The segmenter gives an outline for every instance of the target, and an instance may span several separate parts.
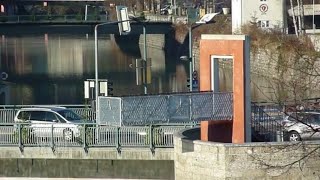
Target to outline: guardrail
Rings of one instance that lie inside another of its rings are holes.
[[[12,15],[10,16],[0,16],[0,23],[48,23],[52,22],[59,23],[80,23],[78,22],[85,23],[100,22],[104,22],[108,21],[106,15],[88,15],[86,21],[84,15]]]
[[[138,126],[117,127],[107,126],[98,126],[89,123],[83,124],[76,124],[68,125],[60,123],[47,124],[0,124],[0,146],[18,146],[22,151],[24,147],[51,147],[53,150],[57,147],[82,147],[86,149],[94,147],[115,147],[120,152],[123,147],[143,147],[153,149],[163,147],[169,148],[173,147],[173,134],[176,132],[186,128],[192,127],[195,125],[182,125],[176,124],[172,125],[160,125]]]
[[[87,15],[87,16],[86,20],[84,15],[74,14],[76,15],[20,15],[0,16],[0,24],[24,23],[100,23],[109,21],[107,16],[105,15]],[[170,23],[178,21],[182,19],[185,19],[185,17],[168,16],[158,15],[151,15],[147,14],[146,16],[145,14],[146,21],[151,22],[170,22]]]

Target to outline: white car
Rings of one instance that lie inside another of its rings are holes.
[[[70,141],[76,137],[80,136],[79,124],[76,123],[82,123],[80,116],[71,110],[64,107],[36,107],[32,108],[23,108],[18,111],[15,116],[14,121],[16,123],[27,123],[31,125],[29,129],[35,137],[63,137],[65,140]]]
[[[294,113],[284,119],[283,124],[284,130],[287,132],[289,141],[313,140],[319,140],[320,138],[320,112],[300,112],[298,113]]]

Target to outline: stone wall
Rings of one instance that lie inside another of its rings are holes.
[[[251,51],[250,56],[250,69],[251,73],[258,74],[268,77],[272,77],[277,74],[277,65],[275,59],[271,60],[270,61],[270,57],[271,55],[266,51],[262,50],[258,50],[258,52],[252,53]],[[198,72],[199,71],[200,53],[199,46],[199,42],[197,41],[196,40],[193,44],[193,51],[195,62],[195,68]]]
[[[32,177],[79,178],[116,178],[151,179],[174,179],[174,171],[173,148],[157,148],[152,151],[148,148],[122,148],[119,153],[115,147],[93,147],[86,150],[80,147],[58,147],[53,150],[49,147],[24,147],[22,151],[17,147],[0,147],[0,177]]]
[[[84,159],[32,159],[23,158],[19,159],[0,159],[0,177],[31,177],[54,178],[101,178],[146,179],[174,179],[174,161],[135,160],[116,160]]]
[[[157,48],[160,49],[164,49],[165,47],[165,34],[148,34],[146,35],[147,39],[147,47]],[[145,35],[141,34],[139,40],[139,45],[144,45],[144,36]]]
[[[297,179],[318,179],[320,176],[320,159],[319,155],[320,151],[320,143],[316,142],[290,143],[291,142],[273,143],[251,143],[239,144],[225,143],[205,142],[198,140],[193,140],[195,132],[198,136],[200,129],[194,129],[190,130],[186,130],[182,133],[176,134],[174,138],[175,156],[175,179],[202,179],[200,180],[227,179],[288,179],[292,180]]]
[[[112,147],[91,147],[86,150],[80,147],[57,147],[53,150],[49,147],[24,147],[22,151],[17,147],[0,147],[0,159],[17,159],[21,158],[36,159],[92,159],[121,160],[125,159],[126,160],[173,160],[173,148],[157,148],[152,151],[148,148],[130,148],[128,147],[122,148],[119,153],[116,148]]]

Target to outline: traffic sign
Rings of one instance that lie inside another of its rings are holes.
[[[128,11],[126,6],[116,6],[117,18],[118,22],[119,21],[118,25],[119,27],[119,31],[120,35],[126,35],[130,33],[131,31],[130,20],[128,15]]]
[[[195,23],[198,19],[198,9],[191,7],[190,6],[187,10],[188,23],[191,24]]]

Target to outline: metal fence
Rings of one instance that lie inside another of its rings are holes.
[[[30,23],[53,23],[51,22],[58,23],[76,23],[80,22],[84,23],[89,22],[87,23],[94,22],[106,22],[107,20],[106,15],[87,15],[86,21],[84,15],[11,15],[9,16],[0,16],[0,24],[3,23]]]
[[[252,133],[254,142],[255,141],[262,141],[267,142],[282,141],[283,139],[283,129],[282,122],[283,118],[282,107],[272,104],[264,105],[252,103],[251,112],[252,110],[252,123],[251,121],[252,125],[253,132]]]
[[[109,21],[106,15],[87,15],[87,17],[85,17],[85,15],[74,14],[72,15],[20,15],[0,16],[0,24],[24,23],[101,23]],[[169,23],[173,22],[176,17],[169,16],[151,15],[147,14],[146,16],[145,14],[146,21],[151,22],[167,22]]]
[[[193,122],[197,123],[203,120],[232,120],[233,112],[233,104],[232,93],[195,92],[197,93],[192,93],[161,95],[134,96],[124,97],[99,97],[99,105],[98,109],[99,113],[99,118],[97,118],[97,123],[100,124],[118,126],[143,125],[150,124],[173,123],[189,123]]]
[[[114,147],[119,150],[124,147],[146,147],[152,149],[159,147],[173,147],[173,133],[192,126],[190,125],[161,125],[139,126],[122,127],[100,126],[96,126],[93,124],[77,124],[77,128],[63,127],[52,124],[43,124],[42,126],[33,124],[12,124],[11,126],[0,124],[0,146],[17,146],[21,148],[26,147],[49,147],[53,148],[58,147],[82,147],[86,148],[93,147]]]
[[[17,111],[22,108],[39,107],[51,107],[47,105],[0,105],[0,123],[14,123],[14,117]],[[66,107],[72,110],[81,116],[82,118],[90,121],[95,120],[95,111],[92,110],[90,106],[84,105],[53,105],[56,106],[61,106]]]

